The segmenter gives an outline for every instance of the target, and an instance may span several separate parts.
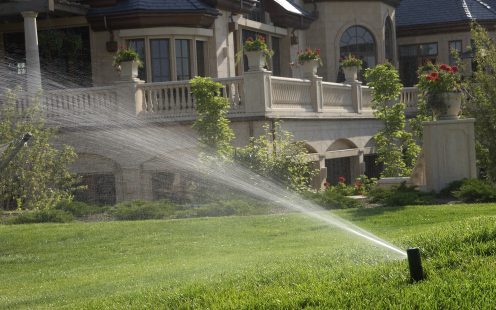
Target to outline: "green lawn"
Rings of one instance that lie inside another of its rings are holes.
[[[409,284],[406,260],[387,259],[390,253],[349,236],[340,231],[296,214],[261,216],[206,218],[160,221],[71,223],[63,224],[0,225],[0,309],[56,307],[77,308],[199,308],[232,308],[236,309],[297,308],[349,309],[368,308],[423,308],[428,309],[493,308],[496,302],[496,258],[496,204],[454,205],[344,210],[334,212],[402,248],[413,245],[422,247],[428,279],[418,284]]]

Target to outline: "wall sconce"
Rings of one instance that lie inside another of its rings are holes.
[[[297,35],[295,33],[296,30],[294,28],[291,34],[290,41],[291,46],[292,45],[297,45],[299,44],[299,40]]]

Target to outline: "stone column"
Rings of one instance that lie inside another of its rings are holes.
[[[467,178],[477,178],[476,165],[474,127],[475,119],[461,119],[459,120],[451,120],[428,122],[423,122],[423,148],[425,164],[425,172],[426,190],[438,192],[444,188],[451,182]]]
[[[24,30],[25,40],[26,60],[27,86],[28,93],[32,96],[36,95],[38,91],[40,91],[42,87],[41,80],[41,74],[40,65],[38,44],[37,25],[36,19],[38,12],[27,11],[21,13],[24,19]]]
[[[142,183],[142,178],[141,171],[140,167],[122,167],[122,185],[123,195],[122,200],[125,201],[138,200],[143,199],[141,183]]]
[[[362,110],[362,83],[359,81],[354,81],[349,83],[347,83],[351,85],[351,89],[352,95],[351,93],[353,107],[356,113],[361,114]]]
[[[322,79],[324,78],[317,76],[312,76],[310,79],[312,83],[311,88],[311,100],[313,107],[313,111],[315,112],[322,113],[323,111],[323,98],[322,83]]]
[[[248,114],[259,115],[265,115],[265,112],[270,111],[271,109],[272,94],[271,89],[271,71],[261,70],[259,71],[250,71],[244,73],[244,96],[246,104],[245,109]]]

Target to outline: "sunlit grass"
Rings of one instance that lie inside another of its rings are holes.
[[[424,261],[429,279],[417,285],[409,284],[406,261],[386,259],[390,253],[356,240],[339,231],[296,214],[244,217],[209,218],[165,221],[113,222],[0,226],[0,308],[37,307],[98,308],[148,307],[155,308],[301,308],[305,307],[336,308],[378,308],[393,307],[458,308],[470,305],[486,306],[496,299],[496,280],[492,276],[495,265],[496,205],[446,205],[410,207],[395,209],[343,210],[337,213],[401,247],[420,246],[428,259]]]

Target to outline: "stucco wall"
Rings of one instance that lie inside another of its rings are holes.
[[[366,2],[354,1],[350,2],[339,1],[335,2],[318,2],[317,5],[319,16],[306,33],[308,47],[321,49],[322,56],[324,65],[318,69],[318,74],[324,77],[324,80],[331,81],[336,81],[339,68],[339,61],[340,39],[342,35],[349,27],[357,25],[367,28],[373,34],[376,44],[376,57],[377,63],[383,63],[385,60],[385,51],[384,40],[385,36],[384,29],[386,19],[389,15],[394,23],[395,12],[394,8],[379,1],[375,2]],[[308,9],[312,8],[307,6]]]

